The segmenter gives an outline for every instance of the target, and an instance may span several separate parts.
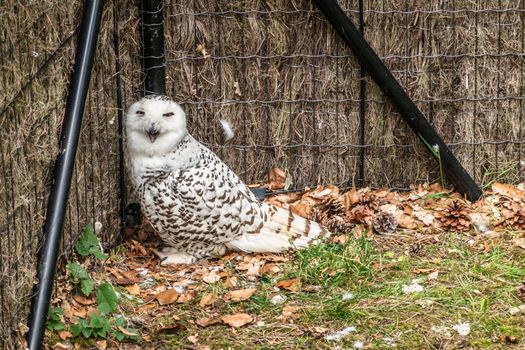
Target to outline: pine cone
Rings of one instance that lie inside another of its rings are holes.
[[[373,225],[375,214],[379,209],[380,204],[375,195],[372,193],[366,192],[368,193],[363,193],[362,197],[352,206],[347,210],[346,214],[349,220],[354,223],[359,224],[365,224],[369,226]]]
[[[398,224],[397,220],[392,214],[385,212],[381,212],[377,214],[373,222],[373,227],[376,233],[381,234],[393,234],[397,228]]]
[[[346,218],[344,205],[341,200],[337,198],[329,197],[329,198],[314,208],[311,218],[316,221],[320,223],[324,226],[329,230],[333,232],[342,232],[346,233],[352,229],[354,225],[349,222]]]
[[[444,207],[436,210],[435,217],[439,219],[443,227],[444,227],[450,230],[459,231],[468,231],[470,227],[471,221],[469,214],[469,207],[464,203],[458,200],[456,200]]]
[[[515,199],[508,197],[501,196],[496,202],[496,206],[500,209],[502,216],[494,225],[498,226],[510,227],[521,230],[525,229],[525,203],[520,199]]]

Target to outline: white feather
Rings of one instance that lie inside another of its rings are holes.
[[[221,126],[223,130],[223,134],[226,142],[227,141],[228,141],[234,137],[234,133],[233,129],[228,121],[221,119],[220,122]]]

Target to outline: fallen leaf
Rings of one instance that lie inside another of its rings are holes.
[[[223,299],[226,301],[230,301],[229,300],[238,302],[239,301],[247,300],[248,299],[256,292],[256,288],[248,288],[250,289],[245,289],[232,291],[225,294]]]
[[[72,333],[71,333],[68,331],[63,330],[63,331],[58,332],[58,334],[61,340],[66,340],[72,337]]]
[[[436,270],[436,271],[431,272],[427,277],[427,279],[432,280],[437,280],[437,279],[439,275],[439,271]]]
[[[197,344],[198,342],[198,334],[193,335],[189,336],[188,335],[187,340],[193,344]]]
[[[516,307],[513,307],[509,309],[509,313],[512,315],[522,314],[525,313],[525,304],[523,304]]]
[[[236,287],[238,282],[237,277],[233,276],[234,277],[228,277],[224,283],[224,285],[228,288],[232,288]]]
[[[343,194],[343,203],[346,211],[347,210],[348,211],[352,206],[360,201],[361,195],[357,192],[356,188],[352,188],[352,189]]]
[[[296,279],[291,279],[287,280],[279,281],[275,286],[279,288],[288,290],[293,292],[297,291],[298,287],[298,280]]]
[[[305,203],[294,203],[289,206],[290,211],[294,214],[298,215],[302,217],[307,218],[311,215],[313,210],[312,206],[309,205]]]
[[[525,238],[521,237],[519,238],[515,238],[513,241],[514,244],[519,247],[523,249],[525,249]]]
[[[235,328],[241,327],[253,321],[253,318],[249,315],[245,313],[238,313],[236,314],[223,316],[221,318],[224,323],[231,326]]]
[[[106,350],[107,348],[107,341],[105,340],[99,340],[97,341],[96,342],[97,350]]]
[[[400,227],[408,229],[415,228],[414,219],[413,217],[409,215],[402,214],[397,217],[397,220]]]
[[[201,318],[196,321],[197,325],[201,326],[202,327],[206,327],[211,325],[215,325],[221,323],[221,319],[217,318]]]
[[[492,190],[495,194],[499,194],[505,196],[518,199],[523,197],[525,193],[514,186],[509,184],[504,184],[497,182],[496,182],[491,185]]]
[[[176,302],[179,297],[179,295],[176,291],[175,289],[169,289],[165,291],[157,294],[155,296],[160,305],[167,305]]]
[[[261,268],[260,272],[263,274],[266,274],[277,273],[281,271],[281,269],[276,265],[272,263],[268,263],[270,264],[266,264]]]
[[[203,296],[200,301],[199,304],[201,307],[207,306],[213,304],[218,298],[215,294],[211,293],[208,293]]]
[[[83,296],[79,294],[75,294],[74,296],[73,294],[73,300],[82,305],[92,305],[96,302],[94,298],[88,298]]]
[[[271,168],[268,174],[269,189],[272,190],[276,190],[283,189],[285,184],[286,179],[286,175],[284,171],[278,168],[274,167],[272,168]]]
[[[171,325],[162,327],[157,330],[157,333],[167,334],[170,335],[178,333],[180,331],[186,330],[186,327],[179,323],[176,323]]]
[[[177,301],[177,303],[187,303],[193,299],[194,295],[193,293],[184,293],[180,295]]]
[[[348,240],[348,235],[345,234],[341,235],[333,236],[331,239],[332,242],[340,244],[345,244]]]
[[[213,269],[210,273],[203,277],[203,281],[209,284],[212,284],[218,282],[221,278]]]
[[[140,288],[138,284],[133,284],[131,285],[125,287],[125,288],[128,292],[130,294],[135,296],[140,294]]]
[[[119,331],[125,335],[129,337],[139,336],[138,335],[138,334],[134,332],[132,332],[125,328],[121,326],[118,326]]]
[[[61,342],[58,342],[53,345],[53,350],[67,350],[72,348],[72,345],[60,343]]]
[[[294,319],[299,317],[300,316],[295,313],[300,309],[300,307],[287,305],[283,309],[282,313],[277,319],[284,323],[285,322],[286,322],[290,319]]]

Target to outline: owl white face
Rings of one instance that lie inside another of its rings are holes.
[[[162,96],[156,96],[154,97],[146,97],[133,104],[129,109],[126,116],[126,132],[128,148],[133,152],[153,154],[162,154],[173,149],[187,133],[186,120],[186,115],[180,106],[176,103]]]

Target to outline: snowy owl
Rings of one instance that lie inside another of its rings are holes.
[[[143,213],[158,233],[166,246],[157,252],[163,265],[172,264],[190,264],[201,258],[222,256],[228,249],[247,252],[282,252],[288,249],[305,247],[311,241],[329,234],[327,230],[318,224],[294,214],[290,211],[260,202],[232,170],[215,154],[188,134],[185,112],[179,105],[165,96],[148,96],[133,104],[126,114],[126,145],[133,184],[140,198]]]

